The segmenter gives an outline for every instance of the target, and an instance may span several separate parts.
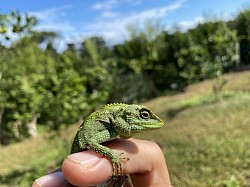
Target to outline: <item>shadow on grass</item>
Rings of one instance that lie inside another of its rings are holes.
[[[182,106],[178,108],[170,109],[167,111],[167,117],[171,120],[176,117],[179,113],[187,109],[193,107],[189,105],[184,105],[186,106]]]
[[[215,94],[208,96],[193,98],[189,100],[185,101],[185,103],[184,103],[178,107],[167,110],[167,117],[171,120],[177,116],[180,113],[188,109],[192,108],[199,107],[212,104],[218,103],[223,100],[228,99],[236,95],[234,94],[236,93],[218,93],[220,94]]]

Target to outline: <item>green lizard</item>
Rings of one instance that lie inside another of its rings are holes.
[[[110,104],[104,106],[95,112],[94,112],[88,116],[79,128],[74,139],[73,144],[71,149],[71,153],[74,153],[89,149],[109,158],[113,165],[113,179],[117,180],[118,179],[120,180],[123,173],[120,161],[120,156],[107,147],[100,144],[101,143],[114,139],[118,137],[125,139],[129,138],[136,133],[160,128],[164,125],[164,122],[158,117],[149,109],[145,106],[132,104],[132,105],[125,104],[121,103],[116,103]]]

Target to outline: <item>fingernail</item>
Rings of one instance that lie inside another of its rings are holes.
[[[36,180],[36,182],[39,186],[44,187],[45,187],[62,186],[66,181],[63,176],[62,172],[54,172],[56,173],[52,173],[48,175],[42,177]]]
[[[72,154],[67,157],[67,158],[76,163],[79,164],[86,169],[92,168],[92,167],[97,165],[97,163],[101,161],[101,158],[99,157],[94,153],[90,152],[91,153],[87,152],[81,152],[73,154]]]

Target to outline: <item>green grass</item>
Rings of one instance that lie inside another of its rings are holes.
[[[31,186],[31,184],[36,178],[54,170],[62,163],[64,157],[66,156],[70,149],[72,139],[77,128],[77,126],[75,125],[63,131],[58,135],[51,133],[43,133],[36,138],[31,138],[19,143],[13,144],[9,146],[5,147],[0,147],[0,187],[18,186],[22,186],[24,187]],[[70,136],[67,134],[70,133]]]
[[[138,138],[144,138],[156,141],[163,149],[167,162],[173,185],[177,187],[236,187],[240,186],[245,187],[250,186],[250,114],[250,71],[240,73],[227,75],[226,78],[228,82],[220,93],[216,95],[211,94],[212,86],[215,80],[210,80],[205,82],[190,86],[185,93],[173,96],[165,96],[159,97],[144,104],[150,107],[156,113],[163,118],[166,123],[165,128],[135,136]],[[69,150],[77,126],[73,124],[70,128],[62,130],[60,134],[52,136],[52,134],[43,132],[40,136],[34,139],[29,139],[22,142],[5,147],[0,147],[0,186],[29,186],[34,179],[58,167]]]
[[[239,92],[232,96],[224,98],[223,95],[215,102],[209,102],[204,104],[204,99],[202,98],[200,103],[191,101],[194,105],[184,103],[185,109],[180,112],[173,118],[169,118],[169,128],[165,127],[164,131],[161,132],[161,139],[158,140],[164,151],[169,167],[172,180],[176,186],[225,186],[234,175],[242,186],[250,183],[249,179],[250,173],[249,169],[250,165],[250,153],[249,144],[250,120],[249,116],[250,108],[250,93],[243,93]],[[166,115],[165,119],[169,116],[167,111]]]

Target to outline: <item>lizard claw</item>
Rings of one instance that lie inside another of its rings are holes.
[[[111,164],[113,165],[113,171],[112,178],[116,180],[118,179],[118,177],[123,175],[123,170],[120,162],[116,163]]]
[[[123,154],[126,154],[124,153],[120,153],[120,158],[122,160],[130,161],[129,160],[131,159],[127,157],[121,157]]]
[[[125,154],[123,153],[121,153],[119,158],[119,161],[116,161],[112,163],[113,169],[113,171],[112,178],[116,180],[121,176],[123,176],[123,170],[122,166],[120,162],[120,160],[125,160],[127,161],[131,158],[121,157],[121,155]]]

